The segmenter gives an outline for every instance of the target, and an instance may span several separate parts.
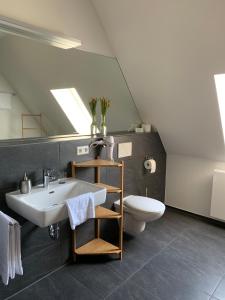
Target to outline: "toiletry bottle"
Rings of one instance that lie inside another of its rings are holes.
[[[24,178],[21,183],[20,190],[21,193],[23,194],[27,194],[31,192],[32,185],[31,184],[31,180],[29,179],[28,178],[26,174],[26,173],[25,171]]]

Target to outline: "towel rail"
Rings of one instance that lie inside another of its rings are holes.
[[[18,223],[14,223],[16,224],[9,223],[9,226],[14,226],[15,225],[21,227],[19,228],[23,227]]]
[[[14,226],[15,225],[20,227],[21,228],[22,227],[17,220],[13,220],[15,221],[13,224],[11,220],[12,220],[12,217],[8,216],[4,213],[1,211],[0,212],[1,213],[5,214],[9,219],[10,217],[11,221],[10,219],[8,225],[10,226]]]

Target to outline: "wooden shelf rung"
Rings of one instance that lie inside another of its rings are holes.
[[[101,206],[97,206],[95,209],[95,218],[98,219],[118,219],[122,217],[120,213],[113,211],[109,209],[105,208]]]
[[[121,188],[109,185],[102,183],[94,183],[98,186],[101,187],[106,188],[107,192],[110,193],[121,193],[122,189],[121,191]]]
[[[121,249],[118,247],[114,245],[99,238],[95,238],[97,239],[94,239],[82,246],[76,249],[74,249],[75,254],[82,255],[90,255],[109,254],[117,254],[121,253]]]
[[[108,160],[96,159],[95,160],[91,160],[82,162],[72,162],[72,166],[73,165],[77,167],[122,167],[122,165],[121,163]]]

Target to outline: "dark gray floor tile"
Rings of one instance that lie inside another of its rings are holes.
[[[131,282],[148,291],[154,296],[162,300],[207,300],[211,297],[208,294],[192,287],[192,286],[185,283],[178,278],[167,272],[149,264],[148,267],[145,267],[142,269],[132,277]]]
[[[200,222],[199,222],[194,226],[192,228],[193,231],[198,232],[202,234],[207,235],[213,237],[217,236],[215,237],[219,238],[219,237],[223,239],[225,238],[225,228],[224,228],[221,223],[221,226],[207,222],[208,221],[202,221]]]
[[[147,223],[146,230],[142,233],[146,234],[148,231],[151,236],[156,238],[158,241],[162,241],[168,243],[169,243],[174,239],[178,237],[184,232],[188,229],[194,227],[196,223],[200,222],[190,217],[188,217],[180,213],[176,213],[172,210],[167,208],[165,214],[159,219],[151,223]]]
[[[124,241],[124,250],[123,257],[122,261],[118,260],[109,262],[110,266],[117,272],[125,279],[132,274],[142,267],[153,257],[161,251],[165,247],[166,243],[161,241],[156,240],[156,239],[151,237],[150,231],[145,233],[141,233],[139,237],[130,237],[125,234]]]
[[[99,297],[105,297],[115,289],[122,281],[122,277],[112,268],[108,264],[104,257],[101,263],[100,257],[98,258],[93,257],[93,262],[90,258],[88,263],[78,263],[70,265],[66,267],[67,271],[76,279],[80,281],[83,285],[89,288],[93,293]],[[100,260],[95,263],[96,259]]]
[[[204,271],[214,275],[223,276],[225,273],[225,238],[224,240],[219,237],[215,235],[213,236],[205,235],[191,229],[186,231],[185,234],[170,244],[170,247],[176,250],[176,253],[180,253],[180,256],[184,256],[190,263],[190,264],[195,265],[200,269],[204,270]]]
[[[28,298],[38,299],[91,299],[103,299],[108,296],[108,299],[120,299],[179,300],[223,300],[225,292],[225,279],[217,286],[225,272],[225,230],[215,226],[193,218],[189,216],[168,208],[163,218],[148,224],[146,230],[136,237],[124,235],[124,252],[122,261],[105,256],[89,257],[79,257],[78,262],[67,266],[42,280],[14,297],[13,299],[24,300]],[[60,264],[62,254],[66,252],[65,259],[68,255],[69,247],[61,247],[61,253],[55,243],[49,242],[46,238],[42,245],[48,248],[42,250],[33,246],[37,251],[33,256],[31,246],[24,261],[26,274],[22,277],[12,281],[7,288],[0,286],[0,299],[3,299],[17,290],[29,284],[54,266]],[[61,242],[68,242],[69,236],[62,236]],[[36,240],[39,240],[39,232],[36,232]],[[33,271],[38,270],[38,275]],[[214,292],[213,296],[208,296]]]
[[[60,242],[58,241],[53,240],[49,238],[48,227],[42,228],[39,227],[35,225],[30,222],[25,222],[27,223],[23,224],[21,234],[22,232],[21,242],[23,243],[21,244],[22,250],[22,258],[27,257],[34,254],[34,253],[44,249],[45,248],[58,245],[59,248],[60,246]]]
[[[183,230],[188,229],[186,228],[191,228],[198,225],[198,224],[203,222],[198,218],[196,218],[190,214],[187,213],[170,207],[166,207],[166,210],[164,216],[169,220],[173,222]]]
[[[108,297],[105,299],[110,300],[125,300],[123,299],[130,300],[160,300],[160,298],[152,295],[150,292],[134,284],[133,282],[129,281],[120,287]]]
[[[152,236],[151,232],[147,231],[142,233],[135,237],[128,236],[124,236],[124,253],[127,254],[138,257],[139,256],[143,256],[147,259],[149,259],[154,255],[158,253],[163,249],[164,249],[167,244],[159,239],[159,240]]]
[[[163,251],[157,256],[148,264],[145,266],[147,271],[149,267],[151,272],[152,268],[156,270],[160,269],[166,272],[176,278],[180,278],[178,280],[190,286],[194,289],[203,291],[211,295],[217,286],[221,279],[221,276],[215,275],[215,272],[207,272],[198,265],[192,263],[185,255],[181,255],[174,249],[169,247]]]
[[[222,281],[221,281],[213,295],[215,297],[221,300],[225,300],[225,278],[223,278]]]
[[[145,264],[144,260],[141,260],[141,258],[136,258],[133,256],[125,253],[124,252],[122,261],[118,260],[113,261],[109,262],[110,267],[117,273],[119,274],[119,275],[123,280],[134,273],[138,270],[143,266],[145,265]]]
[[[63,300],[74,299],[91,300],[95,300],[99,299],[87,288],[69,274],[66,269],[62,269],[37,283],[12,298],[12,300],[26,300],[30,299],[35,300],[52,300],[56,299]]]
[[[224,250],[225,242],[225,229],[223,229],[219,227],[209,226],[209,224],[205,224],[204,227],[205,228],[201,227],[201,230],[198,230],[196,227],[189,230],[188,231],[188,235],[196,236],[198,240],[199,238],[201,239],[201,243],[204,242],[204,245],[207,246],[210,244],[210,248],[217,251],[218,250],[223,254],[225,255],[225,248]]]
[[[10,280],[9,285],[5,287],[0,281],[0,299],[3,299],[13,294],[27,286],[53,270],[61,265],[60,254],[60,248],[56,245],[51,245],[50,247],[42,249],[43,250],[34,253],[34,254],[24,258],[23,263],[24,276],[16,276],[14,280]]]

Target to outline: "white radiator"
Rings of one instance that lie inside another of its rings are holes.
[[[211,205],[210,216],[217,219],[224,220],[225,220],[225,171],[223,170],[214,170],[213,177],[212,192],[211,201]]]

